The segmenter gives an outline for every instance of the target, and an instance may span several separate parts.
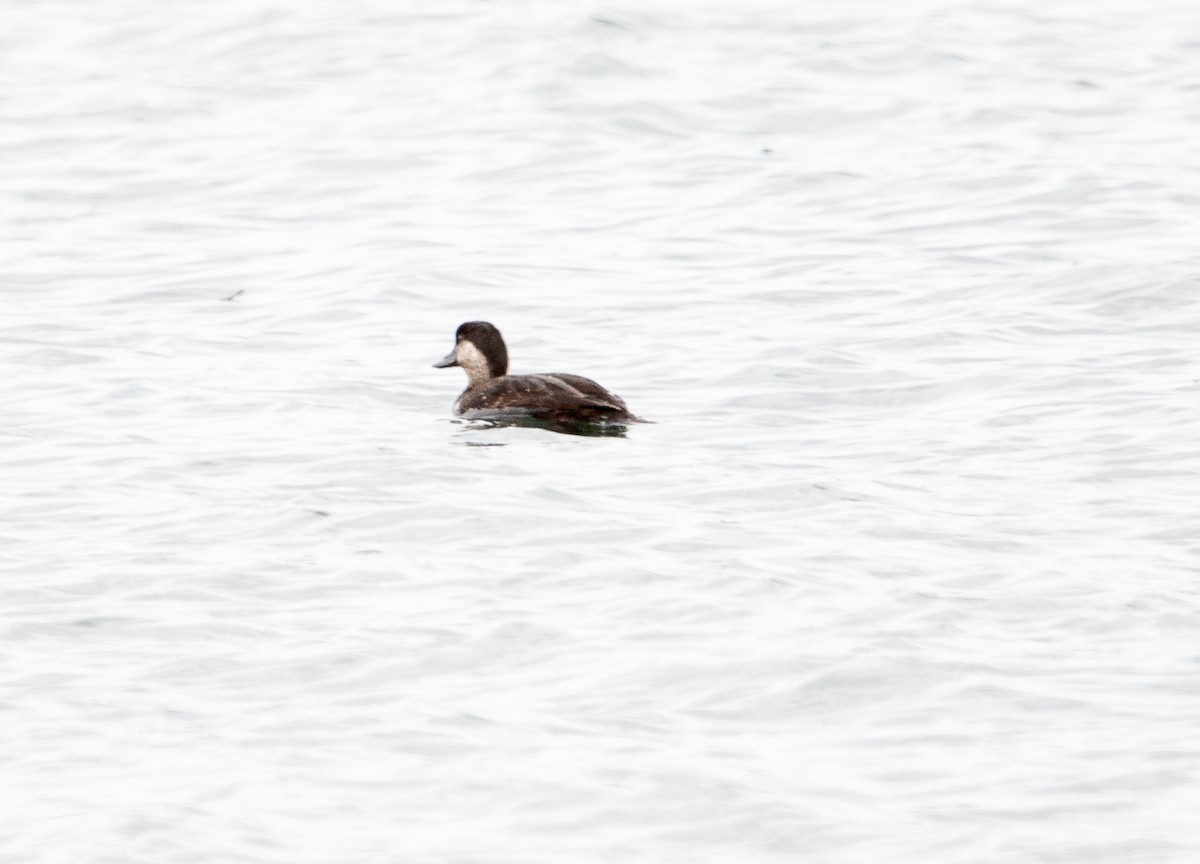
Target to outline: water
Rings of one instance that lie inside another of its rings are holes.
[[[1194,862],[1199,856],[1198,393],[1198,13],[1193,4],[586,4],[37,4],[5,1],[0,134],[4,277],[0,283],[0,563],[0,856],[7,862],[854,862]],[[505,331],[516,372],[567,371],[593,376],[652,421],[622,439],[464,426],[449,417],[462,373],[435,369],[460,321],[483,318]]]

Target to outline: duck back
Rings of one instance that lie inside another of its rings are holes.
[[[459,414],[497,412],[527,414],[531,416],[549,416],[586,422],[640,422],[629,411],[623,400],[587,377],[562,373],[527,375],[507,375],[494,378],[479,386],[470,388],[461,395],[455,407]]]

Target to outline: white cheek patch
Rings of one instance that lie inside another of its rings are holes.
[[[456,360],[465,371],[472,385],[483,383],[492,377],[490,368],[487,360],[483,353],[471,342],[463,339],[456,347]]]

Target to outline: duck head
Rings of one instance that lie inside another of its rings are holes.
[[[434,364],[434,368],[462,367],[468,376],[470,386],[476,386],[496,377],[506,375],[508,366],[508,358],[506,346],[498,329],[489,322],[476,321],[463,323],[456,331],[454,348],[445,358]]]

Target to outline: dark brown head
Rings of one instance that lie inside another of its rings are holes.
[[[457,330],[455,347],[445,358],[434,364],[435,368],[459,366],[466,371],[471,386],[475,386],[493,378],[506,375],[508,367],[507,349],[498,329],[488,322],[475,321],[463,323]]]

